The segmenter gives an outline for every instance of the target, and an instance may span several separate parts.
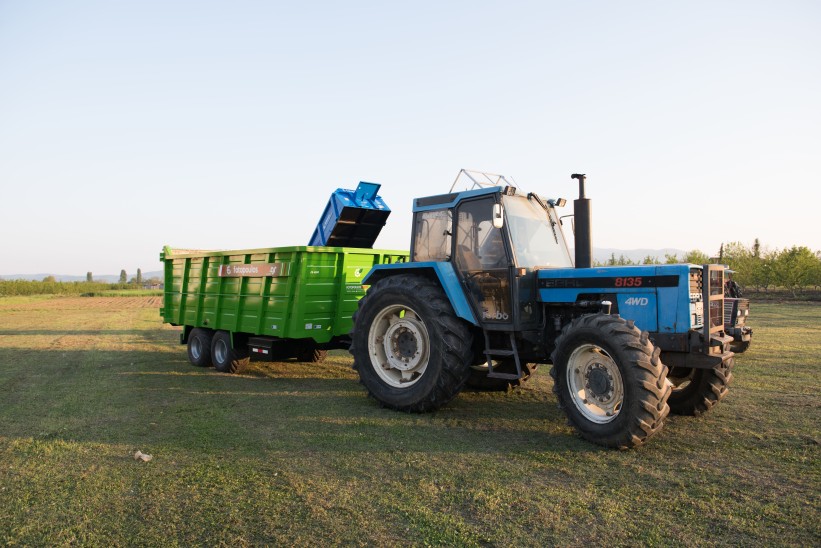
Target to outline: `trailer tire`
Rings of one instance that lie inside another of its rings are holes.
[[[439,284],[421,276],[411,275],[395,275],[377,281],[360,301],[354,317],[354,326],[350,351],[354,358],[354,366],[370,396],[377,400],[382,406],[406,412],[424,412],[437,409],[451,401],[464,386],[469,374],[469,366],[472,355],[472,335],[466,323],[457,317],[447,297]]]
[[[241,350],[233,348],[230,332],[220,330],[215,333],[212,340],[211,351],[211,358],[216,369],[221,372],[226,373],[237,373],[243,370],[250,363],[250,358],[247,349]]]
[[[733,378],[732,369],[734,365],[734,359],[730,358],[715,369],[701,369],[674,367],[670,373],[669,377],[674,386],[673,390],[668,402],[673,413],[678,415],[699,416],[709,411],[730,392],[728,387]]]
[[[488,377],[488,369],[486,363],[470,366],[470,374],[465,385],[473,390],[490,392],[497,391],[504,391],[521,386],[525,382],[530,379],[537,369],[539,364],[535,363],[521,363],[522,371],[522,377],[514,380],[493,378]],[[515,361],[511,360],[505,360],[494,366],[494,371],[509,373],[516,373]]]
[[[751,339],[746,341],[737,341],[730,343],[730,350],[736,354],[745,353],[749,348],[751,343]]]
[[[326,359],[327,355],[327,351],[314,348],[306,348],[300,350],[297,355],[297,360],[301,362],[316,363],[321,363]]]
[[[201,328],[193,328],[188,336],[187,351],[189,360],[192,365],[199,367],[212,367],[211,352],[211,347],[213,335],[213,331]]]
[[[640,445],[660,430],[670,409],[667,402],[673,386],[667,381],[667,367],[659,360],[660,351],[650,342],[648,333],[638,330],[632,321],[626,321],[617,315],[591,314],[576,319],[566,326],[556,341],[556,347],[551,357],[554,365],[551,370],[559,406],[566,414],[570,423],[584,439],[606,447],[625,449]]]

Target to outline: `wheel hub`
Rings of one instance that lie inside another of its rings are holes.
[[[605,402],[613,396],[613,378],[602,364],[598,363],[593,363],[585,376],[586,382],[585,386],[589,391],[590,395],[601,402]]]
[[[203,346],[201,340],[197,337],[192,341],[191,348],[191,352],[194,359],[197,360],[201,357],[202,353],[202,348]]]
[[[407,361],[416,355],[418,346],[415,335],[408,329],[402,326],[394,335],[392,345],[392,349],[397,357]]]

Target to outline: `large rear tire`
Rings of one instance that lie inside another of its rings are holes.
[[[672,393],[668,401],[672,412],[677,415],[698,416],[709,411],[730,392],[728,387],[733,378],[732,370],[735,360],[731,358],[715,369],[701,369],[674,367],[670,373],[669,377],[674,386]]]
[[[648,333],[640,331],[634,324],[615,315],[595,314],[577,318],[567,325],[556,341],[556,348],[552,355],[554,386],[559,405],[565,412],[570,422],[584,439],[606,447],[625,449],[640,445],[660,430],[669,411],[667,401],[672,387],[666,379],[667,369],[660,361],[659,352],[650,341]]]
[[[195,328],[189,333],[187,345],[187,352],[190,363],[198,367],[212,367],[211,352],[211,347],[213,335],[213,331],[207,329]]]
[[[211,346],[211,358],[216,369],[221,372],[228,373],[237,373],[241,371],[249,364],[250,358],[247,349],[243,350],[233,348],[230,334],[225,331],[217,331],[213,338]]]
[[[398,275],[378,280],[359,302],[359,307],[354,316],[354,328],[350,351],[354,357],[354,366],[369,394],[385,407],[408,412],[424,412],[434,410],[448,403],[463,387],[469,374],[469,365],[472,355],[472,336],[466,324],[456,316],[448,299],[439,285],[423,277],[412,275]]]

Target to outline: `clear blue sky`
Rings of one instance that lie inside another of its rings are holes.
[[[355,187],[360,180],[382,183],[381,195],[394,211],[376,246],[407,249],[412,197],[446,192],[461,167],[512,175],[521,187],[549,196],[575,197],[578,188],[568,175],[585,171],[594,211],[594,246],[625,249],[674,247],[715,253],[723,240],[750,243],[757,237],[770,248],[799,245],[821,250],[821,51],[821,3],[814,1],[602,2],[283,2],[63,1],[0,0],[0,273],[111,274],[159,269],[158,255],[163,245],[204,249],[264,247],[306,244],[332,190]]]

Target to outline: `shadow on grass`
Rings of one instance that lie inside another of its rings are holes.
[[[9,396],[0,410],[0,435],[123,444],[135,447],[194,450],[217,453],[326,452],[506,453],[513,451],[583,452],[600,450],[578,439],[567,426],[548,387],[538,386],[506,393],[463,393],[436,413],[408,414],[381,408],[358,383],[355,375],[341,357],[324,364],[278,363],[255,366],[249,375],[230,375],[189,365],[182,347],[174,347],[174,353],[156,352],[26,350],[20,359],[12,360],[13,350],[0,348],[0,363],[11,364],[0,371],[0,390]]]
[[[57,330],[51,329],[38,329],[34,330],[0,330],[0,336],[6,337],[19,336],[19,337],[40,336],[57,336],[61,337],[66,336],[139,336],[143,338],[149,338],[153,340],[166,336],[164,332],[158,332],[131,330],[79,330],[61,329]]]

